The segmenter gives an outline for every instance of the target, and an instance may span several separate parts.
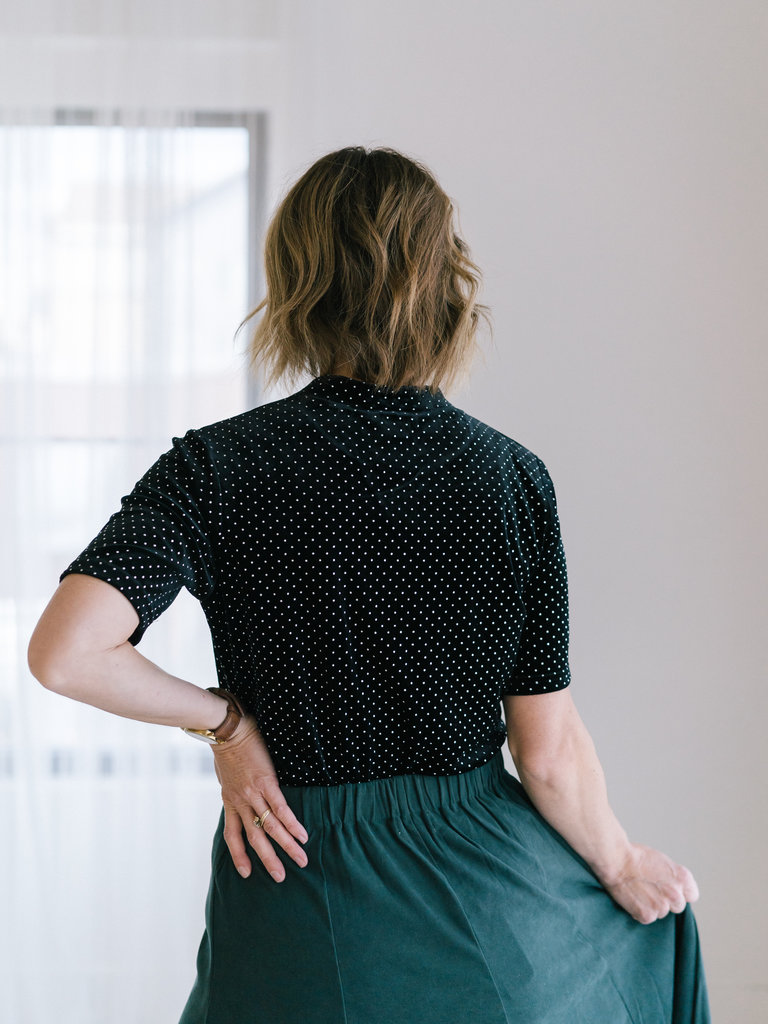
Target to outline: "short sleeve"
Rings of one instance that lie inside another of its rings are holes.
[[[568,686],[571,680],[569,661],[569,619],[567,570],[554,487],[549,473],[541,460],[537,460],[539,468],[538,481],[541,500],[539,549],[524,592],[525,618],[514,669],[503,690],[505,695],[514,695],[550,692]]]
[[[182,438],[173,437],[171,448],[160,456],[135,485],[131,492],[121,498],[121,506],[86,547],[61,573],[59,581],[72,572],[97,577],[117,588],[130,600],[139,617],[139,624],[129,640],[132,645],[137,645],[147,628],[173,601],[183,586],[198,600],[204,600],[214,589],[216,578],[210,528],[219,494],[218,479],[208,446],[199,432],[191,428]]]

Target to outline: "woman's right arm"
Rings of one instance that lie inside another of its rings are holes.
[[[521,784],[539,812],[589,865],[595,875],[616,902],[640,923],[647,924],[665,916],[670,911],[677,913],[700,896],[692,873],[660,851],[630,841],[608,803],[605,777],[591,737],[580,717],[567,688],[548,693],[504,696],[504,705],[509,747]]]

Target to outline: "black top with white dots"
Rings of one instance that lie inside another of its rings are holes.
[[[542,460],[519,443],[453,405],[442,394],[411,386],[396,390],[328,373],[290,396],[172,438],[172,447],[157,459],[97,535],[59,577],[76,571],[111,583],[131,601],[141,621],[129,640],[134,646],[184,586],[200,601],[210,627],[219,685],[235,693],[257,719],[283,785],[323,785],[366,781],[405,773],[454,774],[485,764],[506,740],[501,695],[542,693],[569,686],[567,574],[553,483]]]

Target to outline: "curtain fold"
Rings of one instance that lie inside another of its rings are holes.
[[[207,119],[188,110],[15,109],[0,108],[0,608],[0,871],[5,883],[5,925],[0,934],[0,975],[4,1018],[17,1024],[124,1024],[177,1019],[192,985],[209,873],[210,844],[222,804],[211,751],[176,729],[124,719],[47,691],[31,676],[26,659],[29,638],[65,567],[97,533],[146,469],[187,430],[246,409],[245,359],[233,332],[249,308],[249,216],[253,220],[252,133],[243,117]],[[142,640],[139,650],[167,670],[202,686],[217,685],[210,636],[200,605],[184,590]]]

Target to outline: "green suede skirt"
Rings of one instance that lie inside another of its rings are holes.
[[[333,786],[281,787],[286,799],[309,834],[307,867],[301,869],[279,849],[287,873],[284,882],[275,884],[248,843],[253,873],[245,880],[237,873],[223,837],[224,811],[213,838],[211,879],[205,909],[205,927],[197,957],[197,977],[178,1024],[711,1024],[697,925],[691,906],[644,926],[613,901],[585,862],[536,809],[518,780],[506,770],[500,750],[486,765],[452,776],[406,775],[364,783]]]

